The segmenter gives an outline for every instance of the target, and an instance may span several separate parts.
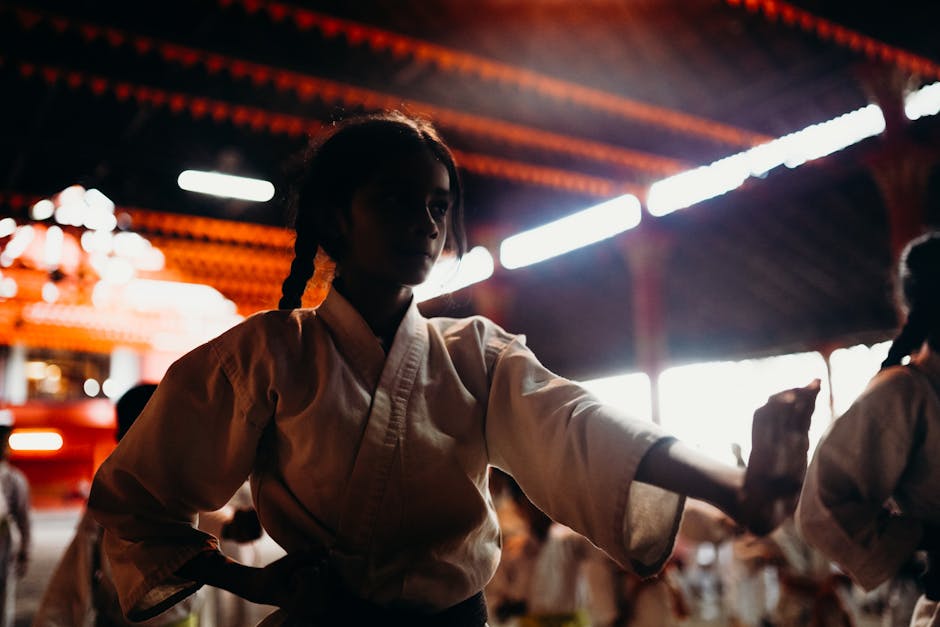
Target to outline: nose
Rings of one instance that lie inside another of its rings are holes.
[[[440,228],[437,221],[434,217],[432,207],[427,204],[423,204],[416,213],[412,228],[415,233],[432,240],[437,239],[440,235]]]

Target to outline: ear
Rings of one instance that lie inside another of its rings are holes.
[[[333,221],[332,219],[327,229],[331,231],[330,236],[344,241],[349,235],[352,229],[351,220],[348,211],[338,208],[332,208]]]
[[[352,228],[348,213],[340,208],[333,208],[329,214],[331,219],[326,220],[322,227],[322,232],[320,244],[324,249],[334,260],[339,261]]]

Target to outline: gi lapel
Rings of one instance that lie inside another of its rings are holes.
[[[372,404],[347,488],[337,531],[337,546],[334,550],[335,557],[350,566],[348,558],[357,556],[362,568],[361,558],[369,553],[379,511],[384,496],[391,467],[405,430],[405,423],[410,399],[418,372],[425,359],[428,343],[428,334],[426,322],[412,301],[397,331],[374,392]],[[364,573],[358,568],[360,576]]]
[[[385,353],[366,322],[355,308],[340,294],[335,290],[331,290],[324,301],[317,310],[317,315],[324,320],[338,350],[365,387],[371,392],[375,390],[386,361]]]

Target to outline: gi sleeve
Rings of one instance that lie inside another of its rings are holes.
[[[666,435],[657,425],[625,415],[611,406],[605,405],[579,385],[547,370],[517,336],[502,349],[493,367],[486,419],[485,434],[491,464],[504,470],[515,478],[531,501],[555,520],[584,535],[624,567],[630,567],[643,577],[658,572],[672,551],[685,497],[634,480],[638,465],[648,450]]]
[[[869,590],[893,576],[914,552],[922,537],[921,522],[903,514],[894,513],[885,505],[894,493],[917,439],[915,435],[926,390],[913,379],[914,375],[899,368],[879,374],[866,391],[833,425],[818,445],[808,469],[796,514],[799,530],[805,539],[835,561],[864,588]]]
[[[269,373],[257,371],[265,365],[264,346],[228,348],[223,336],[185,355],[172,365],[144,410],[114,451],[96,473],[89,500],[89,511],[105,529],[104,546],[112,569],[123,612],[133,620],[143,620],[161,612],[198,589],[199,584],[176,577],[175,572],[200,552],[218,550],[218,539],[193,527],[197,512],[216,510],[223,506],[249,475],[254,463],[258,441],[267,422],[273,414],[276,395],[263,393]],[[263,343],[261,336],[252,342]]]

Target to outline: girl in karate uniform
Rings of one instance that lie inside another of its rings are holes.
[[[671,554],[685,494],[711,501],[740,522],[765,533],[773,524],[771,511],[780,483],[768,467],[755,466],[748,472],[718,464],[671,439],[657,426],[602,404],[582,387],[545,369],[519,336],[482,317],[425,319],[411,297],[444,250],[465,251],[460,180],[453,156],[430,125],[395,113],[355,118],[336,126],[314,150],[297,201],[295,254],[278,309],[257,314],[174,362],[138,422],[96,474],[89,508],[106,529],[105,541],[125,613],[137,619],[157,614],[207,583],[257,602],[282,608],[268,624],[484,625],[487,616],[481,591],[496,569],[500,553],[498,522],[488,490],[488,467],[498,466],[516,479],[530,499],[554,519],[585,536],[617,561],[644,576],[656,573]],[[192,527],[193,513],[220,508],[248,476],[261,524],[288,555],[261,569],[235,563],[218,551],[216,539]],[[805,435],[817,386],[777,395],[759,412],[769,424],[793,423]],[[318,249],[336,261],[336,277],[323,302],[316,308],[301,308],[301,298],[314,272]],[[754,457],[769,458],[766,442]]]
[[[917,550],[927,551],[931,571],[926,578],[927,594],[919,600],[911,624],[920,627],[940,625],[940,436],[940,233],[930,233],[914,240],[904,249],[899,266],[899,291],[908,316],[881,369],[851,407],[835,421],[816,449],[800,499],[796,520],[803,536],[837,563],[867,591],[898,574]],[[913,353],[909,366],[901,366],[902,358]]]

